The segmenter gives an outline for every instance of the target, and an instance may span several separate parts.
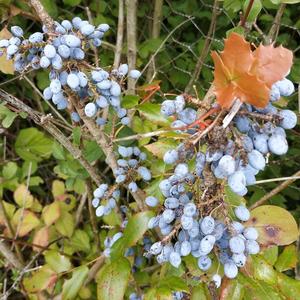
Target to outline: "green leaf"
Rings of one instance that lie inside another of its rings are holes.
[[[99,159],[103,156],[103,152],[102,150],[95,141],[89,141],[85,143],[85,144],[83,152],[83,155],[86,160],[91,163]]]
[[[139,103],[140,97],[135,95],[125,95],[122,99],[122,107],[127,108],[125,109],[130,109],[135,107]]]
[[[63,285],[62,294],[62,300],[65,300],[74,299],[77,295],[87,276],[89,270],[87,266],[80,266],[73,271],[71,279],[65,281]]]
[[[64,4],[71,6],[78,6],[81,2],[81,0],[63,0]]]
[[[224,0],[223,8],[226,10],[236,12],[240,10],[241,10],[242,5],[240,0]]]
[[[16,163],[14,162],[9,162],[3,166],[3,168],[2,172],[3,178],[8,179],[12,179],[16,174],[18,167]]]
[[[190,300],[201,300],[199,299],[211,300],[211,296],[206,285],[204,284],[200,284],[192,289],[192,291]],[[231,300],[236,300],[234,299],[233,299]]]
[[[271,285],[276,284],[277,280],[277,276],[276,272],[271,265],[270,265],[260,257],[258,256],[253,256],[252,259],[252,264],[254,272],[253,278],[263,281],[270,284]]]
[[[45,8],[48,13],[53,17],[55,18],[58,14],[58,9],[56,3],[51,0],[40,0],[42,4]]]
[[[220,300],[241,300],[243,299],[244,291],[243,285],[236,279],[232,280],[230,280],[225,277],[221,280],[223,281],[222,284],[220,294]]]
[[[154,155],[161,159],[162,159],[165,153],[169,150],[176,148],[177,144],[175,140],[173,139],[160,139],[159,141],[143,146],[150,152]]]
[[[97,276],[97,300],[123,300],[125,292],[128,282],[130,274],[130,264],[128,260],[124,258],[120,258],[111,262],[113,263],[107,264],[101,268]]]
[[[281,291],[287,298],[288,299],[296,299],[295,297],[296,295],[300,295],[300,281],[292,279],[292,278],[287,276],[287,275],[280,273],[278,273],[278,286]]]
[[[44,265],[38,271],[34,272],[32,276],[31,277],[27,277],[23,279],[23,284],[25,288],[25,290],[29,292],[30,293],[34,293],[47,289],[47,288],[52,286],[56,282],[57,276],[48,266]]]
[[[13,217],[12,222],[15,227],[15,228],[19,228],[18,235],[20,237],[22,237],[26,235],[35,228],[39,226],[40,222],[37,216],[32,212],[28,210],[24,210],[21,208],[16,211],[16,212]],[[23,215],[23,218],[20,217]]]
[[[185,281],[181,278],[174,276],[168,276],[170,277],[165,277],[160,280],[158,286],[160,288],[167,288],[173,291],[182,291],[188,293],[189,293],[189,289]]]
[[[147,119],[157,124],[161,125],[166,126],[170,124],[170,121],[161,114],[160,109],[160,105],[158,104],[149,103],[145,103],[137,106],[137,110]]]
[[[148,228],[148,222],[151,217],[155,214],[151,211],[145,211],[134,215],[129,220],[124,231],[123,238],[125,243],[127,247],[131,247],[137,243],[137,241],[141,239]]]
[[[69,213],[65,211],[62,211],[60,218],[56,221],[55,226],[58,232],[64,236],[71,237],[73,233],[74,229],[74,220],[73,216]]]
[[[283,251],[279,256],[277,262],[276,260],[275,268],[280,272],[282,272],[293,268],[296,266],[298,259],[297,260],[298,255],[297,250],[295,245],[290,245],[286,247],[285,247]]]
[[[287,245],[297,240],[299,233],[298,227],[296,222],[293,216],[286,210],[280,207],[269,205],[265,205],[256,208],[251,211],[251,219],[244,225],[255,227],[259,233],[258,242],[266,246],[274,245]]]
[[[44,134],[35,128],[29,128],[25,129],[21,129],[16,139],[15,146],[16,153],[24,160],[29,160],[38,162],[42,160],[50,157],[52,153],[52,147],[53,143],[51,139],[47,138]]]
[[[17,203],[19,207],[29,208],[32,206],[34,199],[30,192],[24,184],[22,184],[18,186],[14,192],[14,199],[16,203]]]
[[[76,251],[83,251],[88,253],[91,250],[90,245],[90,240],[88,235],[85,231],[78,229],[76,229],[71,239],[71,244],[72,248]]]
[[[255,295],[255,300],[282,300],[282,299],[274,287],[274,286],[268,284],[264,282],[257,280],[252,279],[254,278],[248,277],[246,276],[241,273],[239,273],[238,278],[239,283],[244,287],[245,297],[247,299],[253,299],[253,295]]]
[[[300,3],[300,0],[281,0],[281,3],[294,4]]]
[[[261,0],[254,0],[253,4],[252,5],[251,9],[247,18],[247,22],[255,22],[255,21],[257,17],[261,11],[263,6],[262,5]],[[243,8],[244,13],[245,13],[249,4],[250,0],[246,0],[244,3]]]
[[[73,130],[72,135],[73,139],[73,143],[77,146],[81,145],[80,144],[81,136],[81,129],[78,125],[77,127],[74,127]]]
[[[48,205],[43,208],[42,217],[46,225],[49,226],[55,222],[60,216],[61,214],[61,210],[60,205],[58,201],[56,201]]]
[[[267,262],[271,265],[274,265],[277,260],[278,256],[278,246],[273,246],[263,250],[264,251],[260,253],[262,255],[266,262]]]
[[[63,255],[62,255],[55,250],[49,250],[44,253],[45,260],[51,269],[57,273],[65,272],[66,271],[70,270],[71,266],[71,264],[69,258]]]

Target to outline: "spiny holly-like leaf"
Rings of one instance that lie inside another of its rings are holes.
[[[239,99],[243,102],[249,103],[257,107],[265,107],[269,101],[270,89],[272,84],[286,76],[292,65],[292,52],[286,49],[281,46],[275,49],[273,45],[266,46],[260,45],[253,53],[249,43],[239,34],[232,32],[226,40],[224,50],[219,54],[215,51],[212,52],[212,57],[215,65],[214,78],[215,93],[219,104],[223,107],[228,108],[231,106],[235,99]]]

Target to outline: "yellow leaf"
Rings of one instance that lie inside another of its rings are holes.
[[[60,196],[64,195],[65,191],[65,186],[63,182],[58,180],[54,180],[52,184],[52,193],[55,199]]]
[[[43,247],[47,247],[49,242],[49,229],[46,227],[44,227],[35,232],[33,240],[33,244],[39,246]],[[33,250],[35,251],[39,251],[43,248],[33,246]]]
[[[61,211],[60,207],[59,202],[56,201],[51,204],[47,206],[43,209],[42,216],[44,221],[47,226],[49,226],[55,222],[60,216],[61,215]]]
[[[20,184],[14,192],[14,198],[15,202],[19,205],[19,207],[29,208],[32,206],[34,198],[33,197],[30,193],[30,192],[24,184]]]
[[[18,228],[18,236],[21,237],[25,236],[27,234],[31,231],[38,226],[39,226],[40,222],[38,218],[35,214],[28,210],[18,209],[16,213],[14,215],[12,220],[12,224],[14,225],[16,231]]]
[[[11,60],[7,60],[5,54],[3,54],[0,58],[0,71],[6,74],[14,74],[14,70],[13,61]],[[6,27],[4,27],[0,32],[0,39],[8,39],[12,36],[10,32],[8,31]]]
[[[251,211],[251,219],[247,221],[246,226],[252,226],[256,228],[259,233],[258,242],[264,246],[277,245],[287,245],[292,243],[297,240],[299,233],[298,227],[296,222],[293,216],[286,210],[280,207],[276,206],[269,205],[265,205],[256,208]]]

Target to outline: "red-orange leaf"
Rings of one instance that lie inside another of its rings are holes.
[[[215,65],[214,80],[215,93],[219,104],[223,107],[228,108],[232,105],[233,101],[238,98],[242,101],[258,107],[265,107],[269,101],[270,89],[272,84],[286,76],[292,65],[292,52],[282,47],[274,48],[274,46],[265,46],[261,45],[252,53],[250,43],[246,42],[243,37],[236,33],[231,33],[225,41],[225,46],[223,51],[219,55],[215,50],[211,54]]]
[[[293,52],[281,46],[274,48],[274,44],[267,46],[260,45],[253,53],[254,57],[255,57],[255,61],[251,69],[251,73],[255,74],[269,86],[271,87],[272,84],[281,79],[288,74],[291,68],[293,59]]]

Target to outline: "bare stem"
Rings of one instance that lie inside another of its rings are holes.
[[[39,0],[30,0],[30,3],[31,5],[35,10],[39,18],[42,22],[47,28],[49,32],[53,31],[54,25],[54,21],[47,12]]]
[[[284,12],[286,5],[287,4],[282,3],[281,5],[280,3],[279,9],[278,9],[272,25],[266,38],[265,39],[265,44],[269,45],[270,44],[275,40],[278,34],[280,26],[280,21]]]
[[[127,17],[126,21],[127,27],[127,55],[128,65],[130,70],[135,69],[136,63],[136,54],[137,50],[136,41],[136,29],[137,31],[136,24],[136,12],[137,0],[126,0],[126,13]],[[128,93],[131,94],[135,94],[135,88],[136,80],[131,78],[128,78]]]
[[[117,69],[120,64],[121,60],[122,50],[123,43],[124,27],[124,0],[119,0],[118,22],[117,37],[115,54],[114,59],[114,63],[113,65],[114,69]]]
[[[152,39],[158,38],[160,34],[161,25],[162,11],[163,0],[155,0],[154,6],[153,19],[151,37]],[[155,75],[155,57],[152,62],[152,64],[150,64],[147,73],[147,82],[150,82],[151,80]]]
[[[242,28],[243,26],[244,28],[247,21],[249,14],[254,3],[254,0],[250,0],[245,12],[245,13],[242,17],[241,24]]]

